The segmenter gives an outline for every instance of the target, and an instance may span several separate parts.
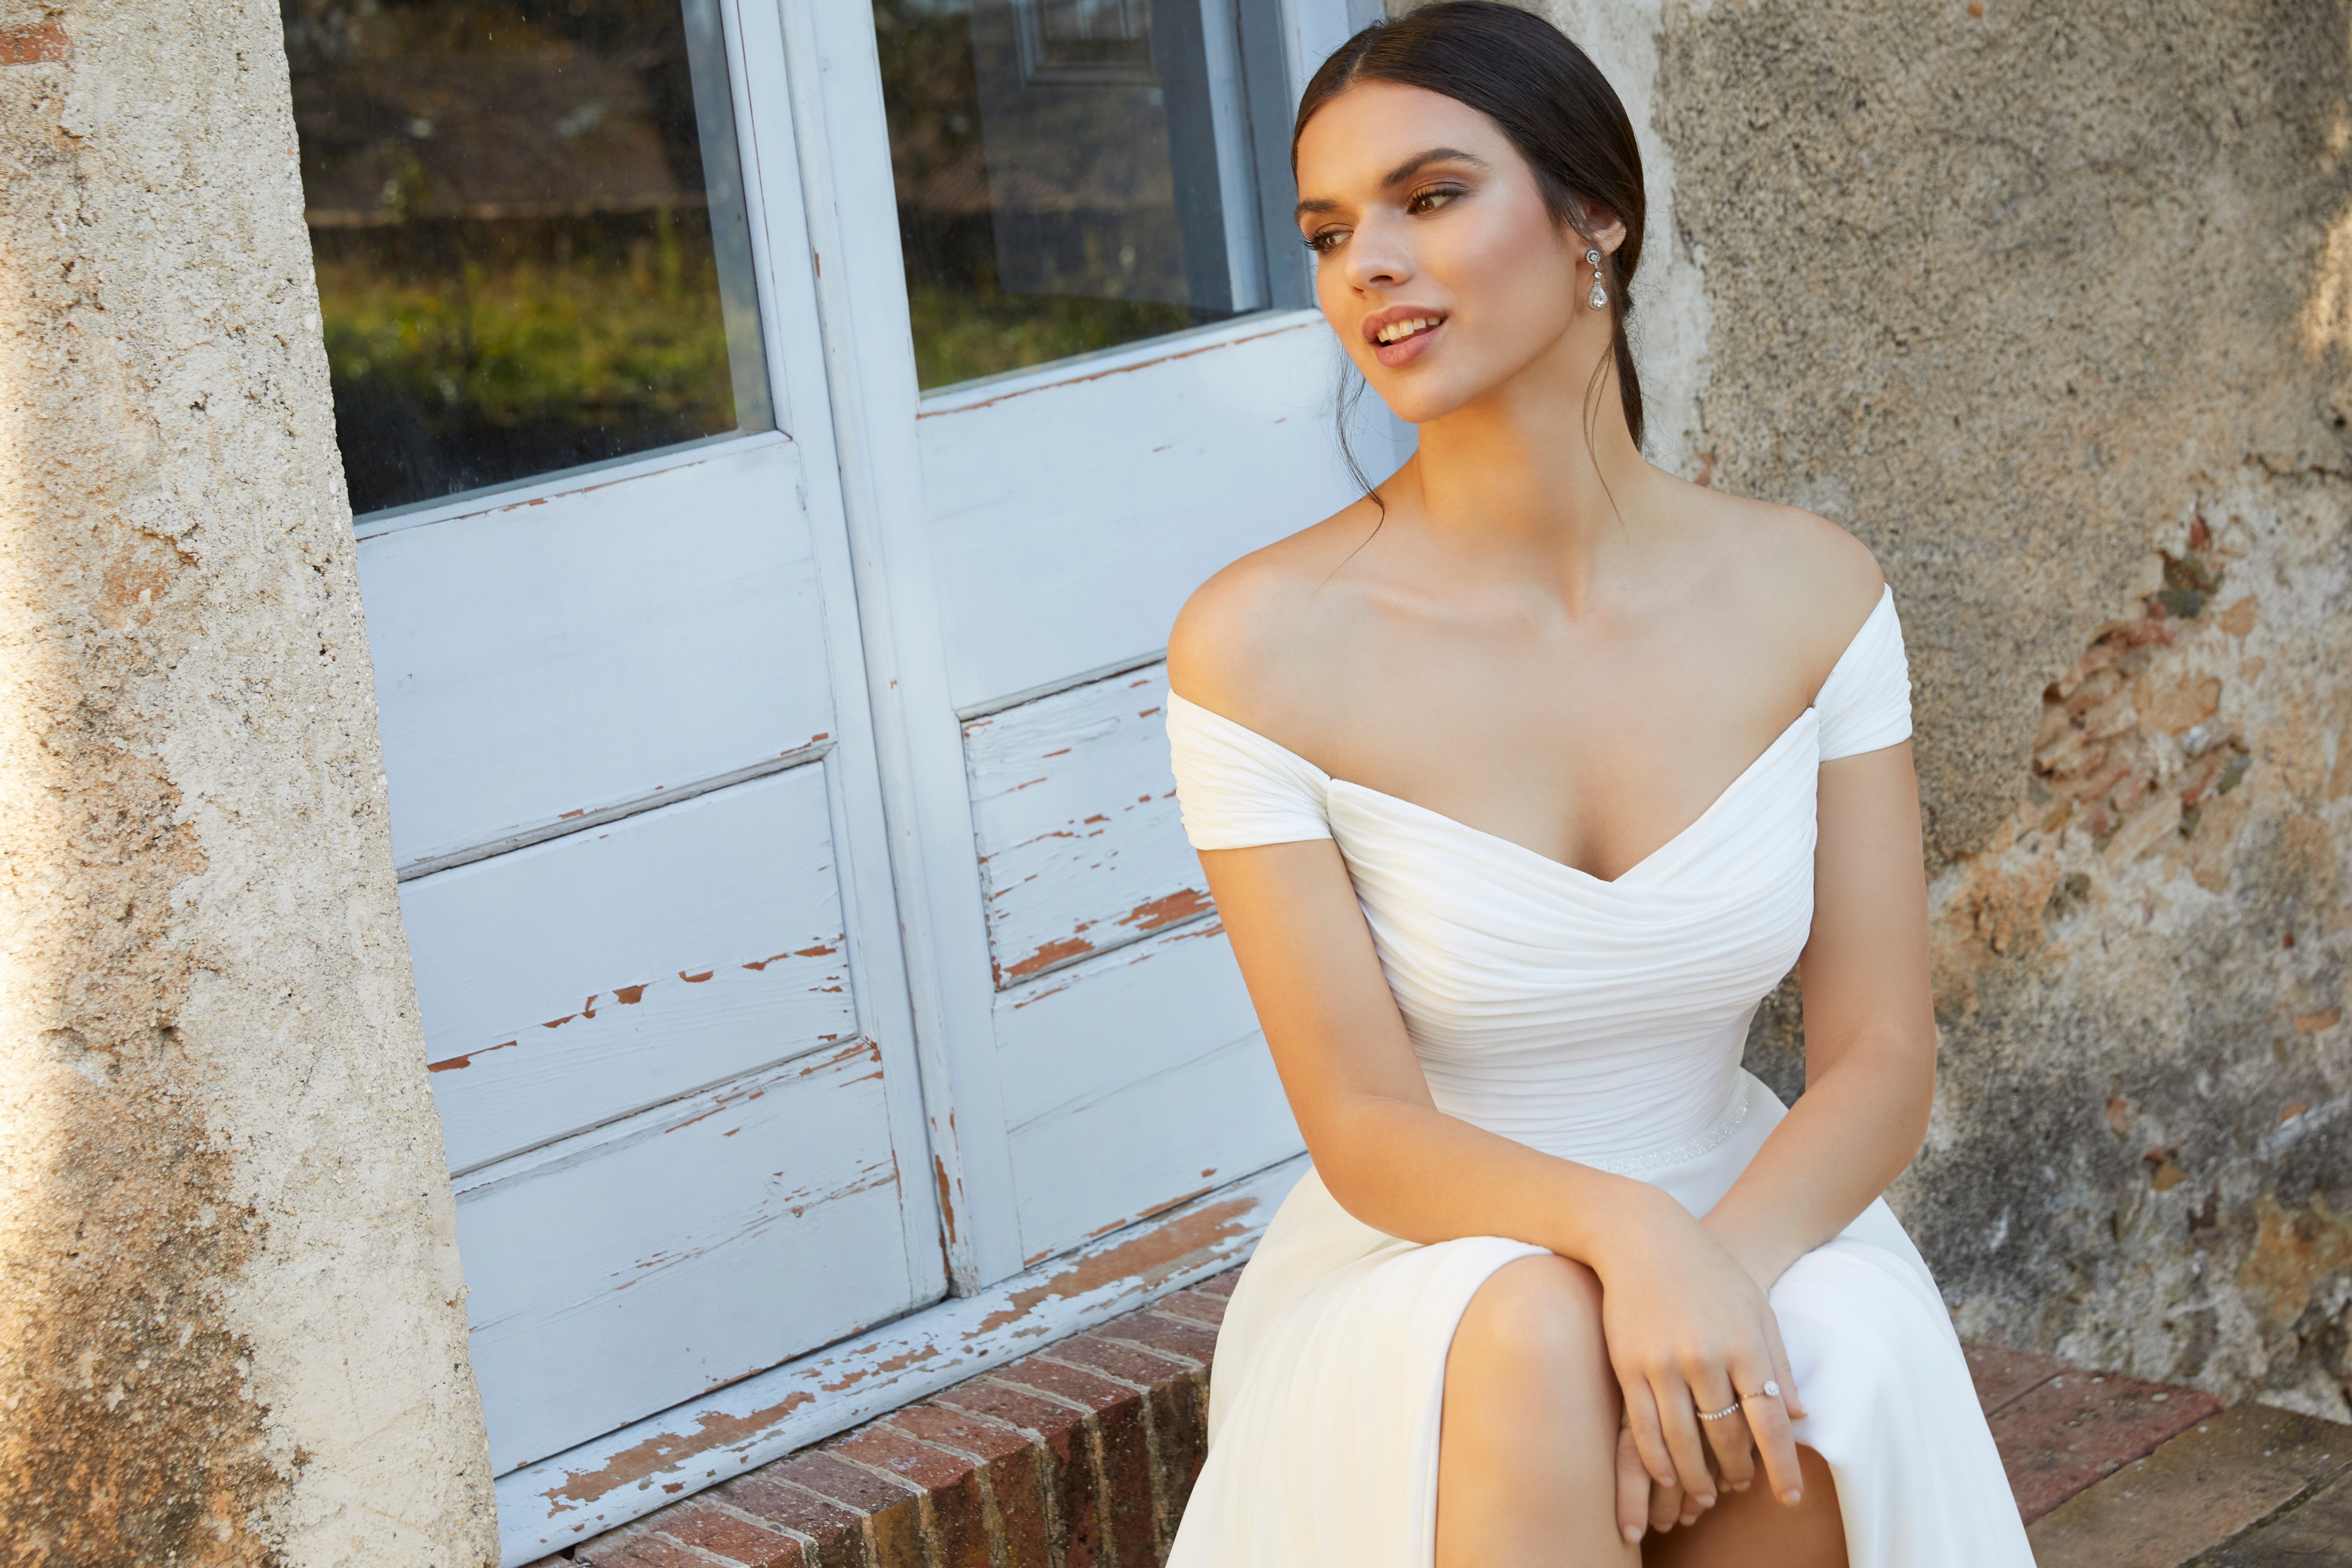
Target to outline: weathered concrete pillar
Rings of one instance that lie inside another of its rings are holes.
[[[268,0],[0,0],[0,1531],[14,1564],[479,1563],[494,1554],[488,1457],[467,1353],[453,1217],[397,907],[350,521],[333,431],[277,8]]]

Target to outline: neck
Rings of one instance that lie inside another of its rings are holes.
[[[1385,490],[1417,513],[1434,539],[1455,550],[1486,557],[1517,557],[1557,584],[1571,614],[1583,609],[1608,562],[1631,542],[1633,496],[1654,472],[1633,442],[1625,416],[1612,353],[1606,332],[1593,332],[1588,342],[1564,343],[1477,401],[1420,426],[1417,453]]]

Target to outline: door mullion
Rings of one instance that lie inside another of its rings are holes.
[[[938,1296],[948,1264],[938,1187],[925,1174],[927,1084],[893,879],[876,730],[866,694],[868,679],[854,562],[846,526],[826,369],[811,349],[822,338],[790,68],[782,17],[773,5],[725,0],[756,263],[765,286],[771,384],[778,389],[778,421],[803,452],[803,496],[777,498],[779,505],[805,508],[823,587],[825,636],[839,734],[825,772],[834,816],[839,826],[840,883],[860,1026],[883,1050],[894,1148],[899,1152],[901,1211],[913,1290],[919,1300]]]
[[[922,484],[914,427],[918,394],[897,229],[895,194],[870,6],[863,0],[782,0],[781,7],[841,492],[856,589],[894,882],[897,887],[935,1179],[953,1288],[965,1294],[1021,1269],[1017,1214],[993,1043],[992,991],[971,808],[922,523]]]

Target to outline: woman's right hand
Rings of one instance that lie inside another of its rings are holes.
[[[1804,1415],[1773,1313],[1759,1281],[1677,1202],[1645,1184],[1628,1182],[1627,1200],[1602,1256],[1588,1259],[1603,1283],[1603,1324],[1609,1355],[1622,1392],[1626,1429],[1657,1495],[1620,1523],[1665,1528],[1654,1506],[1667,1494],[1678,1494],[1674,1512],[1686,1523],[1716,1501],[1717,1483],[1744,1490],[1752,1481],[1758,1457],[1775,1495],[1790,1505],[1801,1500],[1802,1484],[1790,1422]],[[1739,1407],[1722,1420],[1701,1421],[1699,1413]],[[1780,1398],[1762,1394],[1768,1383],[1778,1387]]]

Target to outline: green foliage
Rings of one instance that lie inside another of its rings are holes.
[[[977,294],[955,288],[910,286],[909,301],[919,385],[929,389],[1056,360],[1183,329],[1194,323],[1192,311],[1183,305],[1082,297]]]
[[[467,258],[436,274],[393,268],[363,255],[320,260],[319,284],[331,374],[339,391],[365,380],[409,403],[429,425],[487,424],[509,426],[556,421],[599,427],[648,422],[717,433],[735,426],[723,314],[706,243],[700,256],[683,255],[676,229],[666,224],[616,258],[586,258],[568,266],[550,258]]]

